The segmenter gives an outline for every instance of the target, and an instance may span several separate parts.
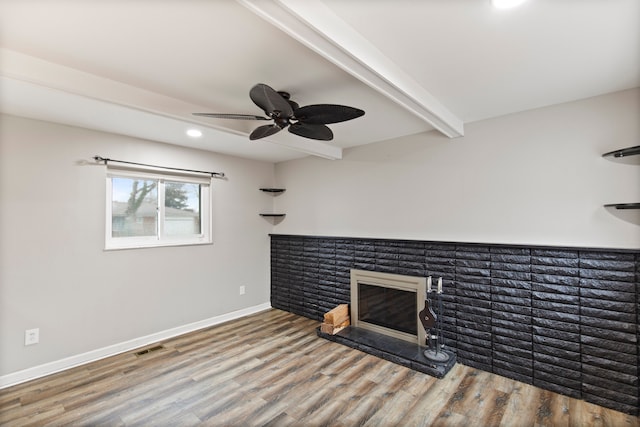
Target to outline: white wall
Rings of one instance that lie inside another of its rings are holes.
[[[275,233],[471,242],[623,248],[640,248],[639,211],[627,212],[623,220],[603,207],[605,203],[640,202],[640,166],[614,162],[601,157],[604,152],[640,144],[640,90],[636,89],[468,124],[463,138],[448,139],[435,132],[397,139],[346,150],[341,162],[307,158],[276,164],[276,182],[288,191],[276,199],[276,209],[288,215],[275,229]]]
[[[0,128],[0,377],[13,373],[228,313],[269,303],[269,238],[273,224],[258,216],[259,211],[272,208],[273,199],[257,190],[261,187],[273,185],[273,164],[248,160],[76,128],[2,115]],[[92,161],[95,154],[117,159],[191,169],[220,171],[227,174],[228,180],[214,180],[214,245],[104,251],[105,197],[105,167]],[[40,344],[24,347],[24,330],[40,327]],[[239,296],[240,285],[246,286],[246,295]]]

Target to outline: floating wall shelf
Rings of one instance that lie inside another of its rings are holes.
[[[640,203],[620,203],[616,204],[609,204],[603,205],[606,207],[611,207],[617,209],[640,209]]]
[[[603,157],[609,157],[620,158],[637,155],[640,155],[640,145],[636,145],[638,146],[629,147],[612,151],[607,153],[603,154]],[[616,204],[605,204],[604,206],[607,208],[614,208],[618,210],[623,210],[640,209],[640,203],[618,203]]]
[[[604,157],[613,157],[617,158],[630,156],[635,155],[640,155],[640,145],[636,146],[615,150],[601,155]]]
[[[278,194],[282,193],[286,191],[286,189],[280,188],[260,188],[260,191],[266,192],[267,193]]]
[[[266,187],[264,188],[260,188],[259,190],[266,193],[270,194],[274,196],[281,194],[287,190],[283,188],[276,188]],[[282,219],[287,215],[283,213],[260,213],[259,215],[266,218],[271,218],[275,221],[278,219]]]

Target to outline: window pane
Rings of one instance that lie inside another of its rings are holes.
[[[157,235],[158,181],[141,179],[118,177],[112,177],[112,237],[126,237],[153,236]]]
[[[165,184],[165,212],[163,228],[165,236],[176,236],[201,235],[201,213],[200,209],[201,201],[201,185],[193,183],[175,182],[167,181]]]

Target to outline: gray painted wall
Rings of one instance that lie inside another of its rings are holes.
[[[276,209],[287,214],[286,219],[274,228],[277,234],[292,234],[493,243],[640,249],[640,211],[627,211],[624,219],[606,211],[604,203],[640,202],[640,161],[634,165],[616,162],[600,157],[604,152],[640,144],[640,88],[467,124],[464,138],[448,139],[435,132],[402,138],[345,150],[342,161],[328,161],[310,157],[276,164],[276,183],[288,190],[276,200]]]
[[[272,208],[273,198],[258,191],[260,187],[273,185],[273,164],[253,161],[98,132],[2,115],[0,150],[0,376],[13,373],[228,313],[269,303],[269,234],[273,224],[257,215],[261,211]],[[191,169],[221,171],[227,174],[228,180],[214,180],[214,245],[104,251],[105,193],[105,167],[92,161],[95,154],[117,159]],[[40,327],[40,344],[24,347],[24,330]],[[240,285],[246,286],[246,295],[239,296]]]

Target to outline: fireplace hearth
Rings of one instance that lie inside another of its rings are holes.
[[[443,378],[446,374],[456,363],[456,355],[447,350],[442,350],[451,356],[445,363],[434,362],[427,359],[424,354],[426,347],[411,343],[405,340],[382,334],[366,329],[350,326],[334,335],[323,333],[318,326],[317,335],[328,340],[345,345],[352,348],[432,376],[438,378]]]

